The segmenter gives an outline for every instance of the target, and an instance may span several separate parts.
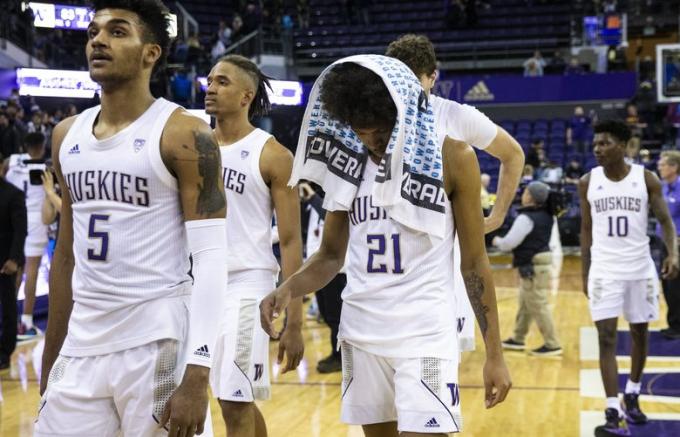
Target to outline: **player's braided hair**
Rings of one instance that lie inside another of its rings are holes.
[[[320,92],[320,99],[329,114],[340,122],[354,128],[359,127],[394,126],[397,116],[397,109],[389,91],[381,77],[372,71],[355,63],[343,63],[335,66],[325,75]]]
[[[268,87],[271,91],[270,78],[263,73],[254,62],[240,55],[228,55],[219,59],[219,62],[227,62],[237,67],[247,74],[252,79],[256,86],[256,92],[250,106],[248,115],[250,120],[256,116],[262,116],[267,114],[271,110],[271,105],[267,90]]]

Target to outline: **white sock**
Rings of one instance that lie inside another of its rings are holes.
[[[28,329],[32,328],[33,326],[33,315],[22,314],[21,317],[21,323]]]
[[[641,388],[641,382],[636,383],[629,379],[628,380],[625,389],[625,394],[640,394]]]
[[[621,416],[622,412],[620,404],[618,397],[608,397],[606,400],[607,408],[612,408],[617,409],[617,410]]]

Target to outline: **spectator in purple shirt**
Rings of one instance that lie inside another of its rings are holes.
[[[574,110],[574,115],[571,119],[566,134],[567,145],[574,145],[577,151],[584,153],[587,146],[591,139],[591,127],[592,121],[591,117],[585,115],[583,107],[577,106]]]
[[[677,230],[680,223],[680,184],[678,180],[678,176],[680,171],[680,151],[673,150],[662,152],[658,165],[658,172],[663,182],[662,191]],[[667,304],[668,310],[667,316],[668,328],[661,330],[662,335],[667,338],[672,339],[680,339],[680,277],[675,279],[662,281],[664,296]],[[657,235],[661,235],[661,227],[657,224]]]

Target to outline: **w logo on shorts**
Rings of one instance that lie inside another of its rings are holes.
[[[263,368],[264,368],[263,364],[256,364],[254,366],[255,368],[255,372],[253,380],[256,381],[257,381],[262,377],[263,373]]]

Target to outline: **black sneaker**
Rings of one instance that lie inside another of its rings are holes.
[[[525,344],[520,342],[515,341],[513,338],[508,338],[502,342],[502,345],[504,349],[515,350],[524,350],[525,348]]]
[[[539,348],[533,350],[529,352],[529,355],[536,356],[561,356],[563,351],[561,347],[551,348],[544,345]]]
[[[608,408],[605,410],[606,424],[596,427],[595,432],[595,437],[614,436],[630,436],[631,434],[628,428],[626,421],[623,416],[620,416],[618,410],[614,408]]]
[[[680,331],[677,330],[672,328],[665,328],[667,329],[663,329],[659,332],[667,339],[676,340],[676,339],[680,339]]]
[[[336,372],[340,372],[342,369],[342,364],[340,356],[331,355],[326,358],[319,361],[316,367],[317,371],[322,374],[332,373]]]
[[[628,422],[634,424],[643,424],[648,422],[648,418],[641,410],[639,406],[639,394],[624,394],[623,402],[622,405],[625,417]]]

